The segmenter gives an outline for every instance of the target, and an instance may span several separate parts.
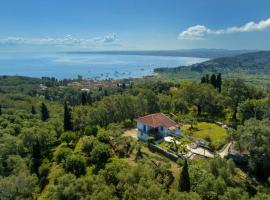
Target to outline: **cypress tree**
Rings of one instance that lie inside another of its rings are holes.
[[[87,95],[87,101],[91,106],[93,102],[92,98],[91,93],[90,91]]]
[[[206,83],[206,78],[203,76],[201,79],[201,83]]]
[[[209,78],[209,74],[205,74],[207,75],[205,77],[207,85],[209,82],[210,84]]]
[[[216,88],[217,88],[217,82],[216,75],[214,74],[212,74],[210,79],[210,83]]]
[[[69,131],[73,129],[72,125],[71,116],[70,109],[65,101],[64,110],[64,131]]]
[[[39,177],[38,169],[41,163],[41,157],[40,144],[38,139],[36,139],[36,143],[34,145],[33,143],[32,150],[32,168],[33,172],[35,172]]]
[[[86,105],[87,103],[87,93],[86,92],[82,92],[81,95],[81,103],[82,105]]]
[[[217,76],[217,87],[219,91],[219,94],[221,92],[222,80],[221,74],[220,72]]]
[[[189,192],[190,190],[190,179],[188,170],[188,166],[187,159],[185,159],[184,165],[181,172],[178,188],[179,191],[184,192]]]
[[[34,115],[37,113],[35,108],[32,104],[31,111],[31,113]]]
[[[42,121],[46,121],[49,117],[49,112],[45,104],[43,102],[41,105],[41,119]]]

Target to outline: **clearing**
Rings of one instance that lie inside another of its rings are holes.
[[[212,147],[217,150],[223,147],[224,144],[225,146],[227,134],[227,130],[226,129],[219,126],[217,124],[205,122],[200,122],[195,125],[192,126],[195,127],[191,130],[190,131],[189,126],[183,126],[182,129],[183,133],[194,137],[203,139],[210,142]]]

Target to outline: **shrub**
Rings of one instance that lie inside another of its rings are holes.
[[[86,127],[85,127],[84,131],[84,135],[91,136],[96,136],[98,132],[98,128],[95,126],[88,126]]]
[[[62,162],[63,161],[65,161],[68,156],[69,155],[73,152],[72,151],[70,148],[66,147],[60,147],[59,149],[58,147],[54,154],[54,159],[58,164]]]
[[[94,147],[94,146],[97,142],[95,138],[91,137],[87,137],[83,142],[82,147],[82,152],[88,155],[90,155]]]
[[[65,165],[65,170],[66,172],[70,172],[77,176],[84,175],[86,172],[86,161],[84,157],[80,155],[76,154],[74,154],[69,156],[68,155]]]

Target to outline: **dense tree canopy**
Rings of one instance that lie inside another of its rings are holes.
[[[197,200],[267,199],[270,194],[269,186],[270,134],[269,112],[270,104],[265,91],[248,85],[241,80],[222,80],[222,89],[213,85],[218,83],[220,75],[204,77],[210,84],[194,82],[187,82],[175,83],[151,79],[135,82],[129,87],[94,88],[83,98],[80,90],[64,87],[70,80],[59,81],[52,78],[35,79],[19,78],[11,78],[15,82],[24,83],[21,87],[10,83],[9,77],[0,78],[1,85],[0,90],[0,155],[0,199],[6,200],[11,199],[72,199],[124,199],[128,200],[143,199],[176,200],[184,199]],[[233,143],[232,148],[241,155],[246,154],[248,158],[248,165],[240,170],[233,161],[217,157],[212,159],[205,159],[197,156],[193,159],[179,160],[180,165],[149,149],[146,143],[139,142],[123,133],[128,129],[135,127],[135,118],[155,112],[163,112],[184,125],[188,124],[195,129],[196,123],[203,121],[222,121],[229,124],[233,120],[238,119],[236,128],[231,131],[230,139]],[[46,93],[38,89],[40,84],[44,84],[48,87]],[[35,113],[41,104],[41,117]]]

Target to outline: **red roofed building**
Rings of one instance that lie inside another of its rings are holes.
[[[169,135],[180,136],[181,136],[180,131],[180,126],[174,121],[162,113],[154,113],[156,114],[152,114],[141,117],[137,119],[136,118],[137,123],[138,135],[138,139],[146,141],[147,140],[149,136],[153,136],[157,139],[161,139]]]

